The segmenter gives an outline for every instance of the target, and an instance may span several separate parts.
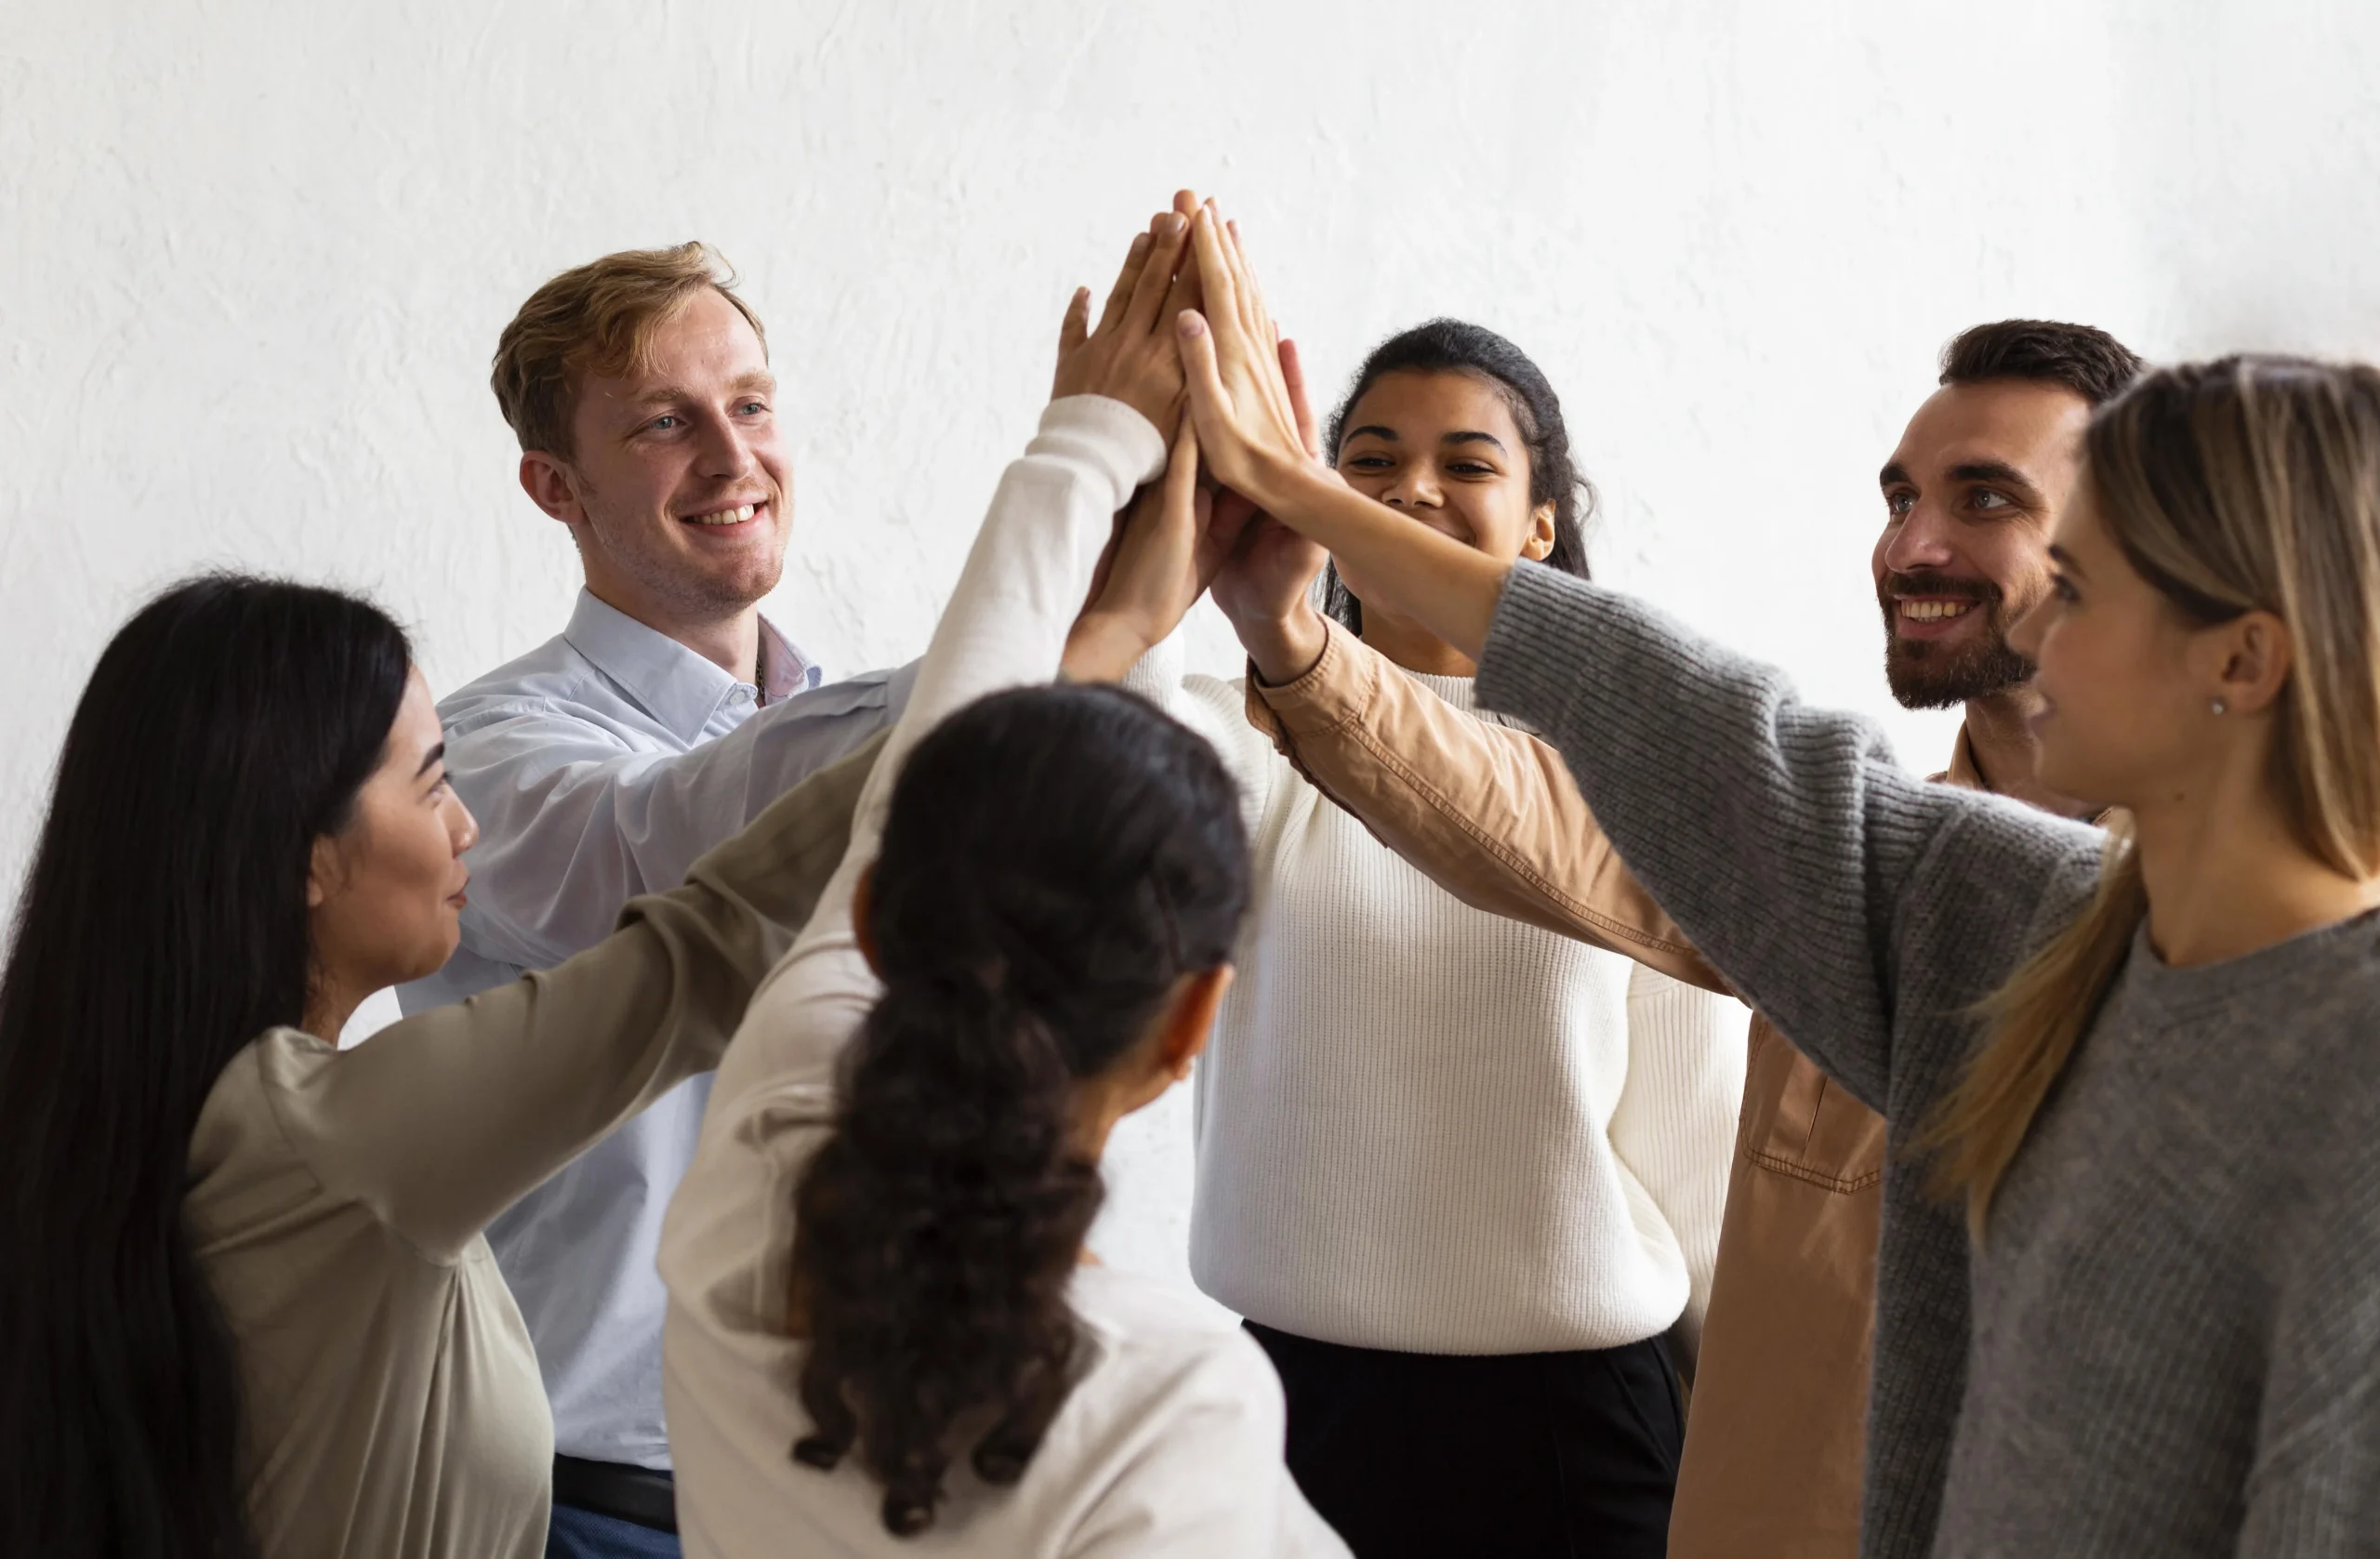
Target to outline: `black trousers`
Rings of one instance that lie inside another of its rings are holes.
[[[1676,1375],[1659,1338],[1610,1350],[1483,1356],[1418,1354],[1343,1346],[1294,1336],[1250,1322],[1245,1327],[1265,1349],[1283,1382],[1288,1405],[1288,1465],[1304,1495],[1361,1559],[1445,1559],[1455,1555],[1522,1559],[1663,1559],[1683,1430],[1683,1406]]]

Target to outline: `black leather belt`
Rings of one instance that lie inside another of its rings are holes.
[[[557,1455],[554,1461],[553,1493],[554,1502],[671,1534],[677,1533],[672,1476],[668,1472]]]

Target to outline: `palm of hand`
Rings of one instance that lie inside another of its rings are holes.
[[[1206,544],[1216,555],[1210,592],[1218,607],[1232,620],[1276,620],[1289,614],[1309,589],[1327,559],[1322,548],[1260,510],[1251,500],[1227,489],[1216,493]]]

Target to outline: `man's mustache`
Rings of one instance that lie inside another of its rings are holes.
[[[1888,602],[1897,597],[1914,596],[1966,600],[1981,602],[1997,603],[2003,599],[2004,592],[1991,581],[1957,577],[1928,572],[1905,573],[1886,572],[1879,587],[1880,598]]]

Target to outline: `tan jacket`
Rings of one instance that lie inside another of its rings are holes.
[[[1884,1143],[1884,1120],[1838,1088],[1757,1015],[1751,1025],[1747,1084],[1670,1534],[1672,1559],[1850,1559],[1856,1555]],[[1311,781],[1451,893],[1468,903],[1625,954],[1684,981],[1727,988],[1618,859],[1554,748],[1522,732],[1491,725],[1456,712],[1334,623],[1320,662],[1296,682],[1271,688],[1249,677],[1249,717]],[[1964,737],[1950,778],[1975,784]]]
[[[531,1342],[482,1232],[497,1213],[689,1074],[715,1065],[755,985],[787,950],[845,851],[854,802],[881,739],[781,797],[745,831],[695,863],[683,888],[630,902],[612,937],[554,969],[402,1021],[350,1051],[292,1029],[272,1029],[233,1056],[208,1096],[192,1141],[185,1209],[198,1254],[233,1337],[241,1374],[249,1517],[266,1559],[384,1555],[420,1559],[534,1559],[545,1552],[552,1451],[551,1422]]]

